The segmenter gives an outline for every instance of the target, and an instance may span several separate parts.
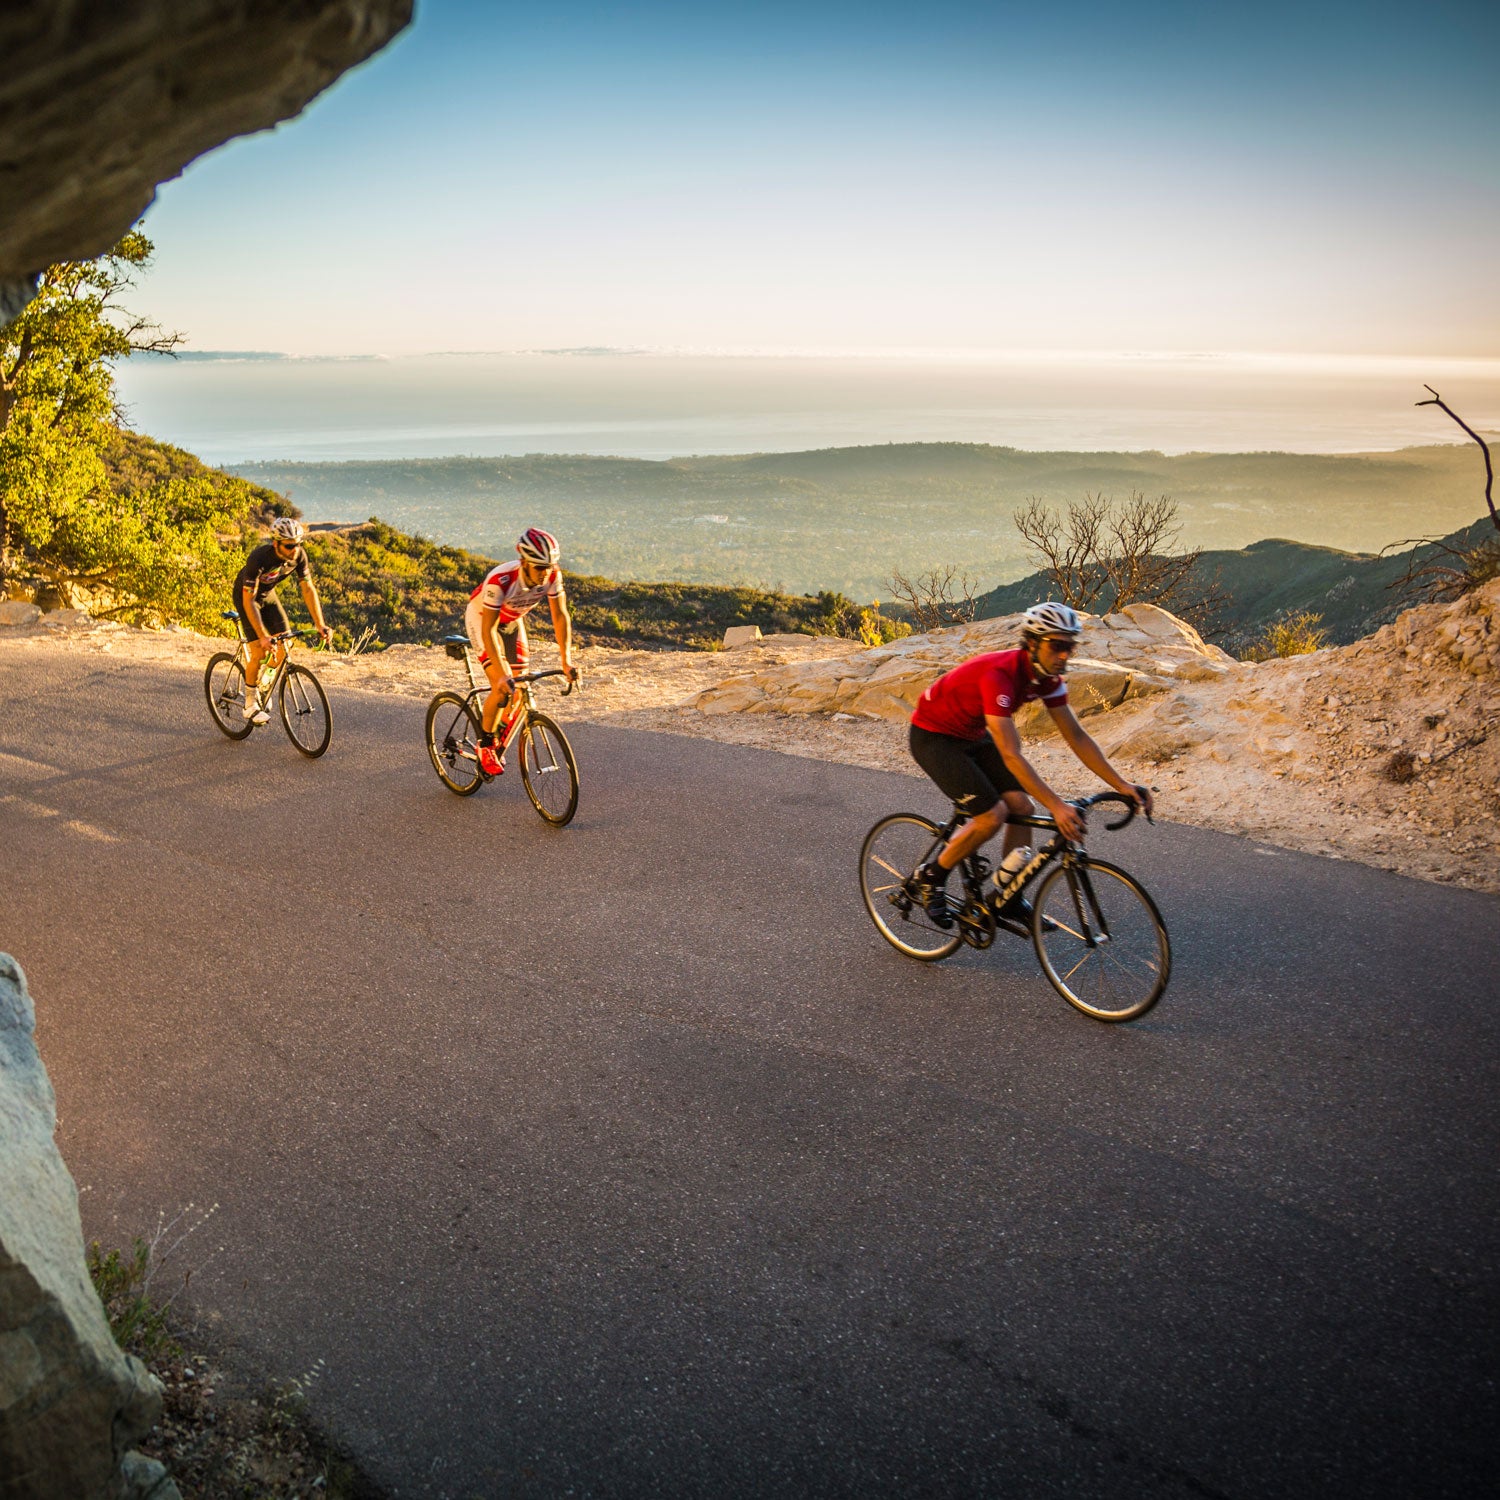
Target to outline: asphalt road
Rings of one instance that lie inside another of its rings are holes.
[[[425,761],[420,703],[334,691],[335,744],[316,764],[297,757],[276,725],[237,745],[212,729],[195,675],[98,656],[9,654],[0,670],[0,941],[27,969],[88,1232],[119,1243],[189,1202],[219,1208],[177,1256],[194,1267],[192,1297],[253,1362],[286,1377],[323,1362],[313,1412],[398,1496],[587,1495],[1470,1496],[1495,1487],[1497,900],[1164,823],[1094,839],[1156,894],[1175,940],[1172,988],[1144,1022],[1109,1028],[1073,1012],[1045,984],[1020,940],[923,968],[884,945],[859,906],[854,865],[861,834],[885,810],[942,810],[915,780],[689,739],[578,726],[582,808],[569,830],[545,828],[510,778],[467,801],[444,792]]]

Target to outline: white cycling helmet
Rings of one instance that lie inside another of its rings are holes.
[[[282,516],[275,519],[271,524],[270,533],[273,540],[295,544],[303,540],[305,533],[303,523],[295,518]]]
[[[1065,635],[1076,639],[1082,634],[1083,624],[1077,612],[1065,604],[1051,601],[1045,601],[1032,606],[1023,615],[1021,631],[1024,638],[1039,638],[1049,635]]]

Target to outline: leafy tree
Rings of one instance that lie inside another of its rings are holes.
[[[144,234],[134,230],[97,260],[59,263],[43,272],[37,297],[0,335],[0,598],[17,586],[60,594],[65,603],[81,591],[94,611],[153,624],[169,617],[206,625],[228,593],[240,558],[219,546],[221,533],[235,533],[252,500],[251,487],[190,462],[121,473],[119,461],[129,448],[115,400],[113,361],[143,352],[169,353],[181,338],[127,312],[120,300],[149,261],[153,247]]]

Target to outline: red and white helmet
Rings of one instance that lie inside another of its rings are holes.
[[[521,559],[537,566],[551,568],[557,566],[560,556],[559,544],[552,534],[539,528],[534,527],[529,529],[517,540],[516,549]]]

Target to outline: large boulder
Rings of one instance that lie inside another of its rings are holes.
[[[294,115],[347,70],[383,46],[410,21],[413,0],[139,0],[64,4],[54,0],[10,0],[0,10],[0,324],[16,316],[32,293],[35,273],[57,260],[90,258],[108,249],[142,216],[160,183],[178,175],[197,156],[234,137],[269,127]]]
[[[9,955],[0,954],[0,1255],[0,1491],[9,1500],[170,1500],[178,1494],[159,1466],[128,1451],[161,1414],[161,1389],[137,1359],[123,1353],[113,1338],[87,1271],[76,1188],[53,1142],[56,1120],[54,1093],[34,1044],[34,1010],[21,969]]]
[[[907,720],[919,696],[934,679],[971,655],[1012,647],[1019,638],[1020,615],[1011,615],[918,635],[830,660],[791,662],[733,676],[686,701],[705,714],[756,712],[802,715],[841,712],[895,722]],[[1242,665],[1218,648],[1205,643],[1191,626],[1155,606],[1137,605],[1105,618],[1085,615],[1082,650],[1068,671],[1069,701],[1080,718],[1106,712],[1129,700],[1164,692],[1180,682],[1213,679],[1239,671]],[[1022,733],[1047,734],[1055,730],[1049,715],[1039,704],[1029,704],[1016,717]]]

